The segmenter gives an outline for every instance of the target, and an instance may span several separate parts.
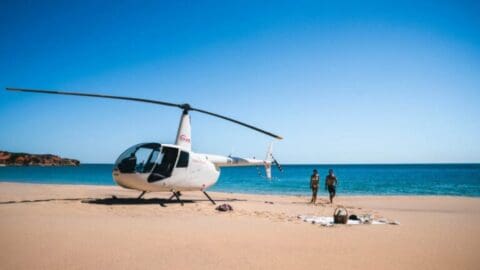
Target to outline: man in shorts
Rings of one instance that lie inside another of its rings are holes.
[[[325,185],[325,189],[328,190],[329,193],[330,203],[333,203],[333,198],[335,197],[336,193],[337,178],[336,177],[332,169],[329,169],[329,172],[327,176],[326,175]]]

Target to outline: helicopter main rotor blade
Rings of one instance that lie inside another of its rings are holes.
[[[150,103],[160,105],[170,106],[174,107],[183,108],[182,104],[178,104],[160,101],[156,100],[152,100],[139,98],[128,97],[122,96],[118,96],[98,94],[83,93],[75,92],[66,92],[62,91],[44,90],[34,89],[12,88],[8,87],[5,89],[10,91],[29,92],[33,93],[52,94],[66,95],[77,96],[92,97],[113,99],[126,100],[140,102]]]
[[[206,114],[212,116],[216,117],[235,123],[240,125],[254,130],[267,135],[275,138],[280,140],[284,139],[282,137],[267,131],[261,129],[256,127],[239,121],[225,116],[214,113],[199,109],[194,108],[190,108],[191,111],[194,111]]]
[[[91,97],[124,100],[140,102],[176,107],[188,112],[189,111],[195,111],[226,120],[240,125],[249,128],[277,139],[283,139],[282,137],[272,133],[253,126],[239,121],[225,116],[200,109],[194,108],[187,104],[179,104],[147,99],[129,97],[98,94],[89,93],[71,92],[49,90],[31,89],[19,88],[15,88],[7,87],[6,90],[10,91],[29,92],[33,93],[52,94],[65,95],[76,96]]]

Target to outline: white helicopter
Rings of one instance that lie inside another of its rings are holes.
[[[180,199],[181,191],[202,191],[211,202],[216,203],[206,192],[207,189],[216,183],[219,177],[221,167],[250,166],[264,165],[267,178],[271,178],[271,165],[275,164],[281,172],[281,167],[272,155],[272,143],[268,149],[265,160],[196,153],[192,151],[190,111],[198,112],[217,117],[244,126],[272,137],[281,140],[280,136],[228,117],[192,107],[188,104],[179,104],[147,99],[86,93],[16,88],[6,88],[6,90],[11,91],[91,97],[126,100],[175,107],[182,109],[182,113],[175,142],[175,144],[163,144],[154,142],[137,144],[124,151],[116,160],[112,174],[114,180],[120,187],[141,191],[138,200],[147,192],[163,192],[167,191],[174,193],[168,200],[175,198],[183,205]]]

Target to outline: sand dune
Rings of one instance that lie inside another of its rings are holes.
[[[208,269],[440,269],[478,269],[480,258],[477,254],[480,249],[480,199],[453,197],[397,197],[361,196],[339,197],[336,203],[345,205],[351,213],[360,214],[370,213],[380,217],[399,221],[402,225],[340,225],[328,228],[299,221],[297,215],[331,215],[335,206],[323,203],[313,206],[306,203],[307,197],[252,195],[221,193],[210,193],[220,203],[226,202],[233,206],[234,212],[221,213],[214,210],[214,206],[200,193],[184,193],[185,204],[166,201],[170,194],[148,193],[143,201],[134,199],[139,193],[115,187],[96,186],[43,185],[0,183],[0,269]],[[118,199],[111,199],[114,194]]]

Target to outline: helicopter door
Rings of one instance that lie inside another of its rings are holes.
[[[157,163],[155,165],[151,174],[148,179],[148,182],[153,182],[162,180],[171,176],[176,163],[179,150],[177,148],[169,147],[162,147],[160,155],[157,159]]]

